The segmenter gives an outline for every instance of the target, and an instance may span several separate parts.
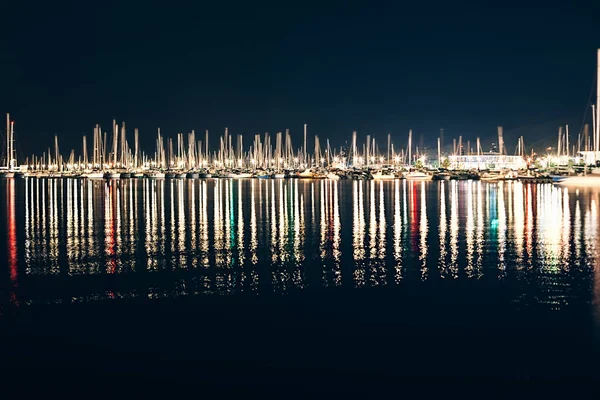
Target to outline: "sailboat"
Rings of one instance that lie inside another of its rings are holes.
[[[395,175],[392,170],[386,169],[380,169],[373,173],[372,176],[374,180],[391,180],[395,179]]]
[[[20,174],[21,170],[17,165],[15,154],[14,143],[14,121],[10,121],[10,115],[8,112],[6,115],[6,165],[1,167],[0,168],[0,178],[14,178],[18,174]]]
[[[420,171],[412,171],[404,173],[404,178],[408,180],[432,180],[433,176],[433,175]]]
[[[588,163],[587,156],[590,155],[592,160],[597,163],[600,157],[600,48],[597,51],[597,80],[596,78],[597,87],[596,106],[592,106],[595,112],[595,117],[593,121],[593,136],[592,151],[588,152],[581,152]],[[600,174],[596,173],[596,168],[592,169],[592,173],[588,174],[587,167],[584,170],[583,175],[561,177],[555,180],[554,183],[565,186],[581,186],[600,187]]]

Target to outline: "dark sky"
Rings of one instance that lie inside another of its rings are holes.
[[[25,153],[38,152],[52,144],[54,134],[58,132],[63,147],[80,146],[82,133],[90,136],[95,122],[108,128],[113,117],[128,124],[128,128],[139,127],[146,147],[152,148],[157,126],[167,135],[209,128],[214,138],[227,126],[232,133],[252,134],[290,129],[299,145],[304,121],[309,124],[309,133],[330,138],[337,146],[350,137],[353,129],[361,135],[374,134],[383,142],[390,131],[395,142],[404,145],[409,127],[433,144],[441,127],[447,138],[460,135],[471,139],[495,136],[497,125],[503,125],[508,135],[525,134],[528,144],[547,137],[555,137],[558,126],[570,122],[575,136],[581,124],[595,79],[596,48],[600,46],[600,5],[595,1],[526,3],[486,2],[479,4],[427,1],[383,6],[375,2],[243,2],[205,2],[184,6],[174,1],[148,2],[79,1],[64,7],[51,2],[10,1],[16,4],[2,5],[0,68],[0,112],[11,112],[15,120],[20,148]]]

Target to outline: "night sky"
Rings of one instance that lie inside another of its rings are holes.
[[[524,133],[527,146],[547,138],[554,140],[559,125],[569,123],[575,139],[587,110],[591,88],[595,88],[596,49],[600,46],[600,2],[542,2],[536,4],[495,2],[491,5],[459,5],[424,1],[408,5],[379,6],[376,2],[271,2],[267,3],[235,2],[181,6],[174,2],[75,2],[67,7],[48,2],[13,1],[2,5],[0,68],[0,112],[12,112],[21,156],[44,150],[53,143],[53,135],[58,132],[64,154],[74,145],[79,153],[82,133],[91,137],[94,124],[99,123],[109,132],[111,120],[125,121],[132,136],[134,126],[140,128],[144,147],[152,150],[157,126],[168,136],[207,129],[215,140],[227,125],[233,134],[273,133],[290,128],[296,145],[300,145],[303,123],[308,123],[309,133],[332,139],[332,145],[342,145],[356,129],[361,137],[372,133],[384,143],[389,131],[395,143],[405,145],[409,127],[433,145],[442,127],[447,140],[462,134],[465,139],[495,138],[497,125],[503,125],[508,139]],[[509,153],[517,143],[506,142]]]

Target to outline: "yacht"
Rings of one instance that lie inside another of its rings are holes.
[[[391,180],[395,179],[395,176],[392,170],[379,170],[372,174],[372,179],[377,180]]]
[[[424,172],[420,171],[409,171],[404,174],[404,178],[408,180],[419,180],[424,181],[431,180],[433,176]]]

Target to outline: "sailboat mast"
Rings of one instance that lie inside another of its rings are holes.
[[[408,165],[412,165],[412,158],[411,160],[412,154],[412,150],[411,152],[412,144],[412,130],[413,129],[409,130],[408,147]]]
[[[304,159],[304,163],[307,164],[307,156],[306,158],[307,152],[307,125],[305,122],[304,127],[304,136],[303,147]]]
[[[600,151],[600,48],[597,51],[597,77],[596,81],[597,85],[596,110],[596,124],[594,137],[595,139],[595,151]]]
[[[10,146],[11,148],[10,133],[10,115],[8,112],[6,115],[6,131],[7,145],[6,150],[7,148],[6,157],[6,162],[7,168],[10,168],[10,157],[11,151]]]

